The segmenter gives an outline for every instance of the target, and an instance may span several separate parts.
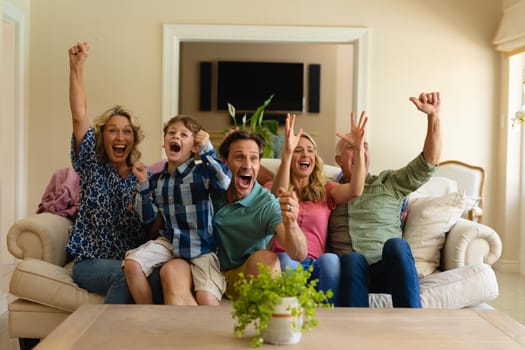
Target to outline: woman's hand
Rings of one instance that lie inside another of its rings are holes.
[[[366,125],[368,121],[368,116],[367,118],[366,112],[363,111],[360,116],[358,124],[356,124],[354,112],[351,112],[351,121],[350,132],[346,134],[340,133],[336,133],[336,135],[350,144],[354,149],[359,150],[363,149],[364,145],[365,137]]]
[[[136,178],[139,183],[145,182],[147,179],[147,170],[143,162],[136,162],[133,166],[132,171]]]
[[[70,66],[71,68],[75,68],[83,64],[87,58],[89,53],[89,44],[86,42],[77,42],[77,44],[70,48],[68,52],[69,56],[69,60]]]
[[[297,115],[288,113],[285,123],[285,140],[284,149],[287,154],[292,154],[292,153],[298,144],[303,131],[300,127],[296,134],[294,134],[294,127],[296,116]]]

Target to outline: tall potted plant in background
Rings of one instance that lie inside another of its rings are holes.
[[[263,157],[270,158],[276,155],[272,145],[272,135],[277,136],[278,134],[279,123],[275,120],[264,120],[264,114],[265,110],[275,95],[273,93],[263,104],[258,107],[248,120],[246,114],[244,114],[240,123],[237,122],[236,113],[236,109],[232,104],[228,103],[228,112],[232,119],[233,119],[234,127],[237,128],[261,135],[266,141]],[[250,125],[247,125],[248,121]]]

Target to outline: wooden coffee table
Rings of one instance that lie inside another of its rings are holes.
[[[317,310],[319,325],[311,331],[304,333],[301,342],[296,345],[285,345],[284,349],[400,349],[404,350],[411,349],[489,349],[508,350],[525,348],[525,327],[507,316],[495,310],[382,309],[335,308]],[[42,350],[73,349],[78,350],[129,349],[246,349],[251,348],[249,336],[253,334],[253,329],[249,330],[246,337],[239,339],[234,337],[231,304],[216,307],[184,307],[149,305],[84,305],[72,314],[40,343],[35,349]],[[263,348],[277,347],[264,344]]]

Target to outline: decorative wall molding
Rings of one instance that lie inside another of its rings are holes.
[[[523,51],[525,50],[525,0],[522,0],[505,9],[493,42],[496,47],[496,50],[512,54]]]
[[[369,33],[367,28],[341,27],[317,27],[234,25],[208,25],[186,24],[164,24],[163,29],[163,102],[162,113],[163,123],[179,112],[179,68],[180,46],[181,42],[229,42],[272,43],[324,43],[353,44],[355,48],[353,63],[353,69],[355,76],[353,89],[354,93],[353,99],[354,103],[353,110],[368,110],[368,50]]]

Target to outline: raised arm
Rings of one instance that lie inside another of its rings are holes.
[[[361,113],[358,123],[356,123],[353,111],[350,118],[351,120],[351,128],[348,134],[336,133],[337,136],[346,141],[346,142],[352,151],[351,178],[348,183],[340,184],[334,187],[331,193],[333,199],[336,204],[342,204],[362,195],[367,174],[367,170],[365,156],[365,147],[364,145],[366,126],[368,119],[365,112]]]
[[[278,169],[273,181],[272,189],[271,190],[273,194],[277,196],[280,188],[288,189],[290,184],[290,171],[292,155],[299,141],[302,134],[302,129],[301,127],[295,135],[294,132],[295,114],[288,114],[285,123],[285,138],[284,147],[281,153],[281,161]]]
[[[426,161],[437,166],[440,161],[442,146],[440,118],[440,92],[432,92],[430,93],[421,93],[418,98],[414,97],[410,97],[410,101],[412,101],[418,110],[427,114],[427,132],[423,148],[423,155]]]
[[[194,139],[195,141],[195,146],[210,176],[211,183],[208,187],[210,186],[221,191],[226,191],[230,185],[231,179],[231,173],[227,166],[217,157],[215,150],[210,140],[209,134],[203,130],[199,130],[195,135]]]
[[[69,86],[69,95],[70,107],[72,115],[73,131],[75,139],[75,147],[77,155],[83,138],[89,128],[90,123],[87,114],[87,103],[84,85],[83,70],[83,65],[89,53],[89,45],[85,42],[78,42],[77,44],[70,48],[68,52],[69,56],[70,73]]]

